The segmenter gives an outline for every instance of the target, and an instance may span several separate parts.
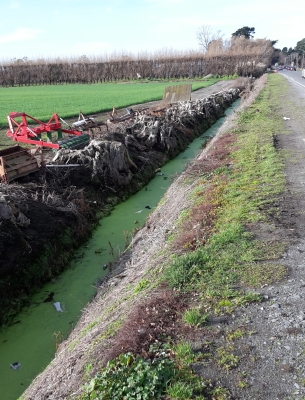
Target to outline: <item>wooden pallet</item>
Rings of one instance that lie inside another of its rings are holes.
[[[10,147],[0,151],[0,181],[8,183],[9,181],[13,180],[22,176],[28,175],[29,173],[37,171],[39,168],[38,162],[34,156],[30,154],[28,150],[22,147],[17,145],[17,146]]]

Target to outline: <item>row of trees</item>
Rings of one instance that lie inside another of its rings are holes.
[[[261,75],[269,64],[273,51],[272,42],[264,39],[249,40],[242,36],[232,36],[230,42],[224,40],[220,37],[212,41],[205,52],[191,52],[185,53],[165,52],[153,55],[144,54],[134,57],[123,55],[117,55],[99,59],[90,59],[84,56],[74,60],[39,60],[33,61],[25,59],[4,63],[0,66],[0,84],[4,87],[11,86],[57,84],[113,82],[123,80],[130,80],[142,78],[149,79],[160,79],[201,78],[208,74],[226,75],[257,76]]]
[[[2,65],[0,73],[0,84],[3,86],[57,84],[113,82],[121,80],[127,81],[140,78],[163,79],[183,77],[188,77],[203,76],[204,64],[201,55],[193,53],[186,55],[173,55],[169,57],[143,58],[128,59],[115,57],[106,61],[100,60],[91,60],[87,58],[83,58],[76,60],[66,60],[62,59],[52,60],[26,61],[19,61],[6,65]]]
[[[205,54],[206,59],[219,59],[223,60],[224,65],[231,66],[228,68],[236,68],[236,73],[241,76],[257,75],[265,72],[267,66],[269,66],[274,52],[273,43],[269,40],[263,39],[249,40],[242,35],[240,36],[232,36],[229,46],[227,41],[220,38],[212,42]]]
[[[301,39],[303,40],[298,41],[295,47],[295,48],[290,47],[290,48],[285,47],[280,51],[286,56],[291,55],[291,54],[296,52],[300,55],[302,55],[305,51],[305,38]]]
[[[273,63],[277,63],[280,65],[292,64],[296,66],[301,68],[305,66],[305,38],[297,42],[296,46],[294,48],[290,47],[284,47],[281,49],[275,49],[274,58]]]
[[[239,29],[232,34],[230,39],[225,39],[221,31],[213,32],[209,25],[204,25],[197,32],[197,38],[201,51],[192,51],[180,53],[164,50],[153,55],[145,53],[135,56],[128,54],[120,54],[104,55],[94,59],[83,56],[76,59],[47,59],[30,60],[25,58],[0,63],[0,83],[1,87],[13,86],[55,84],[111,82],[123,80],[131,80],[139,78],[154,79],[200,78],[210,73],[214,74],[223,75],[259,76],[267,67],[277,62],[281,64],[292,63],[303,67],[305,52],[305,39],[300,40],[294,49],[285,47],[281,50],[274,48],[277,40],[259,39],[254,40],[255,28],[246,26]]]
[[[284,47],[279,53],[279,63],[282,64],[287,64],[294,63],[294,65],[296,65],[300,67],[304,67],[305,65],[305,38],[301,39],[303,40],[298,41],[295,47],[296,48],[290,48]]]
[[[243,37],[246,39],[252,40],[254,36],[255,32],[255,28],[246,26],[240,28],[233,33],[232,34],[231,39],[224,39],[224,35],[219,31],[213,32],[212,28],[208,25],[204,25],[198,29],[197,33],[197,37],[199,45],[204,53],[207,53],[215,41],[222,40],[224,46],[230,47],[231,45],[232,38]],[[283,47],[283,49],[275,48],[277,40],[271,40],[272,45],[274,49],[271,59],[271,64],[279,63],[280,64],[290,64],[292,63],[297,66],[301,67],[305,66],[305,38],[297,42],[294,48]]]

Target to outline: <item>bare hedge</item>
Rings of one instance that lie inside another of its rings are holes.
[[[136,57],[124,56],[92,60],[85,56],[72,60],[57,59],[51,60],[42,59],[33,61],[26,58],[15,60],[11,62],[3,62],[0,66],[0,83],[2,87],[31,85],[58,84],[89,84],[132,80],[139,79],[192,79],[201,78],[209,74],[228,76],[236,74],[240,76],[251,76],[258,77],[262,75],[270,61],[273,53],[273,49],[270,41],[265,39],[251,40],[239,38],[231,41],[230,46],[219,40],[212,44],[206,53],[191,52],[187,54],[181,54],[169,53],[150,56],[145,55]]]

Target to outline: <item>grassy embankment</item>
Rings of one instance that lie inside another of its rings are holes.
[[[58,113],[61,118],[66,118],[77,117],[80,109],[85,115],[108,111],[115,107],[118,109],[133,105],[162,99],[165,87],[180,84],[187,83],[192,84],[192,90],[196,90],[211,85],[221,79],[212,78],[208,80],[176,82],[169,81],[138,83],[110,83],[104,84],[82,85],[71,84],[69,85],[55,85],[33,86],[0,88],[1,93],[2,105],[0,113],[0,128],[7,128],[7,115],[13,111],[23,111],[36,118],[43,121],[48,121],[53,114]]]
[[[148,399],[162,398],[173,399],[229,399],[230,395],[227,389],[195,374],[190,365],[211,362],[220,370],[230,370],[238,366],[240,359],[235,352],[235,342],[249,333],[244,329],[226,332],[226,343],[219,348],[212,342],[202,343],[202,350],[195,353],[191,347],[192,335],[201,330],[201,336],[216,328],[209,324],[209,318],[232,313],[235,308],[253,302],[261,301],[260,295],[251,290],[281,279],[286,276],[286,269],[277,261],[286,244],[265,242],[263,238],[254,238],[249,227],[258,223],[267,225],[272,223],[272,215],[278,211],[273,205],[284,190],[285,184],[281,154],[274,148],[273,135],[283,130],[282,120],[277,113],[276,105],[279,92],[285,90],[282,78],[274,74],[269,76],[268,84],[252,106],[240,114],[235,128],[224,134],[207,153],[208,157],[198,161],[192,168],[184,185],[196,185],[191,197],[192,207],[182,214],[177,222],[178,231],[170,236],[164,253],[165,261],[157,285],[161,283],[159,299],[155,295],[151,304],[145,299],[145,310],[159,310],[158,316],[152,311],[146,315],[139,306],[125,321],[117,323],[110,332],[101,335],[102,340],[116,333],[114,343],[118,350],[123,347],[126,351],[117,358],[113,357],[94,379],[85,388],[81,399],[103,398]],[[147,275],[134,287],[132,299],[124,299],[135,303],[135,297],[147,295],[153,288],[156,293],[156,272],[148,271]],[[235,381],[240,391],[247,386],[247,370]],[[138,334],[131,318],[140,319],[143,331]],[[84,382],[89,380],[92,364],[87,364],[84,369]],[[165,314],[163,332],[155,328]],[[166,330],[166,318],[174,327]],[[135,336],[129,339],[131,325]],[[88,330],[98,322],[91,323]],[[108,318],[102,313],[99,318]]]

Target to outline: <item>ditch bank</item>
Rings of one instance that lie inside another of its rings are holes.
[[[230,88],[206,97],[203,90],[202,97],[198,91],[192,102],[178,103],[162,109],[155,108],[148,112],[136,112],[133,118],[126,122],[110,127],[107,132],[92,132],[93,139],[84,150],[60,150],[52,163],[53,167],[47,168],[9,185],[1,184],[0,189],[0,260],[0,289],[2,294],[0,302],[0,325],[7,324],[20,309],[28,303],[30,294],[65,269],[76,248],[87,239],[100,217],[110,212],[113,206],[139,190],[154,176],[159,168],[186,148],[191,141],[209,127],[224,114],[224,110],[238,98],[243,90],[250,90],[250,80],[235,80]],[[78,167],[66,169],[55,165],[79,164]]]
[[[193,201],[190,197],[196,186],[194,175],[200,179],[203,171],[190,166],[171,186],[155,211],[150,216],[142,230],[136,233],[129,247],[114,266],[114,271],[102,283],[93,301],[84,308],[80,319],[68,338],[61,343],[54,359],[41,375],[37,377],[23,394],[22,399],[60,399],[89,398],[90,394],[85,395],[84,384],[89,382],[105,365],[107,361],[124,352],[131,351],[144,357],[150,358],[151,354],[148,348],[150,343],[160,344],[160,337],[180,340],[181,335],[193,335],[198,330],[190,328],[186,333],[181,322],[181,316],[188,302],[193,300],[193,293],[187,294],[187,299],[181,298],[176,291],[174,295],[160,282],[170,254],[173,250],[169,241],[179,230],[179,217],[184,213],[191,210]],[[234,122],[229,118],[215,137],[201,154],[202,163],[201,167],[208,170],[225,165],[228,161],[224,155],[224,148],[228,147],[228,142],[220,140],[227,129],[234,128]],[[201,235],[205,230],[205,224],[198,224],[190,229],[195,236],[199,228]],[[266,77],[258,83],[251,100],[259,93],[266,81]],[[180,256],[182,249],[175,249]],[[243,104],[249,104],[247,99]],[[174,351],[172,342],[171,351]],[[238,109],[242,109],[242,105]]]

